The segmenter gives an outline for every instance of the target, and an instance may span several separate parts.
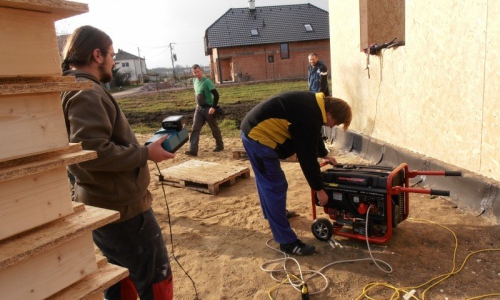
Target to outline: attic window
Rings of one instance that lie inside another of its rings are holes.
[[[305,30],[308,32],[312,32],[313,30],[312,26],[310,25],[312,24],[304,24]]]
[[[251,36],[258,36],[259,34],[258,30],[256,29],[251,29],[250,32],[251,32]]]

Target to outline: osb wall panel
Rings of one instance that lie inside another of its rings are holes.
[[[366,48],[371,44],[376,43],[380,45],[391,41],[395,38],[401,41],[405,39],[405,33],[404,29],[405,21],[404,9],[405,5],[405,1],[397,0],[359,0],[360,10],[359,14],[361,19],[360,34],[361,50]]]
[[[497,1],[489,0],[487,6],[486,41],[485,48],[486,46],[485,72],[484,99],[483,120],[482,129],[483,139],[480,159],[481,163],[481,173],[494,178],[499,178],[500,162],[500,138],[499,134],[500,122],[500,71],[499,67],[500,53],[496,50],[500,48],[500,11],[500,6]]]
[[[47,13],[0,7],[0,40],[2,44],[2,55],[0,55],[0,76],[20,76],[57,75],[61,75],[60,59],[58,52],[53,15]]]
[[[344,30],[331,30],[331,40],[336,40],[335,52],[332,45],[332,70],[333,94],[346,99],[352,104],[355,114],[351,129],[387,142],[499,180],[500,174],[496,170],[500,163],[500,152],[495,152],[499,145],[498,138],[493,135],[499,125],[498,83],[499,79],[498,46],[498,20],[493,20],[498,16],[500,1],[474,0],[465,2],[457,0],[437,0],[405,1],[405,46],[383,51],[380,56],[370,56],[369,64],[366,55],[360,51],[360,1],[330,1],[330,26],[335,29],[341,26]]]

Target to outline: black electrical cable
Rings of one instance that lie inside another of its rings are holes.
[[[166,195],[165,188],[163,183],[162,176],[161,172],[157,163],[154,164],[156,165],[159,175],[162,189],[166,206],[168,220],[170,237],[171,247],[171,253],[173,258],[184,273],[189,279],[192,283],[195,293],[195,300],[199,300],[198,294],[195,282],[194,281],[191,277],[185,270],[177,259],[174,253],[174,247],[172,229],[170,215],[169,208]]]

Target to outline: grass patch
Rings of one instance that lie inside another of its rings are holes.
[[[142,94],[137,94],[122,98],[117,100],[120,106],[126,115],[135,133],[151,134],[160,128],[162,119],[168,116],[179,112],[185,116],[191,118],[196,105],[194,97],[194,93],[192,86],[179,90],[169,90],[153,92]],[[257,103],[269,98],[274,95],[287,91],[300,90],[307,90],[308,85],[306,79],[301,80],[270,82],[252,82],[241,84],[225,84],[216,86],[220,97],[219,103],[226,111],[226,107],[233,105],[238,105],[244,103]],[[239,124],[242,117],[238,115],[227,114],[219,123],[223,135],[228,137],[239,136]],[[204,126],[202,130],[202,134],[211,134],[208,126]]]
[[[195,108],[194,92],[191,88],[180,90],[168,90],[136,95],[117,100],[124,112],[148,112],[162,110],[173,110],[181,108]],[[287,91],[296,90],[307,90],[307,80],[297,80],[295,81],[290,81],[255,83],[251,83],[235,85],[222,85],[217,87],[220,97],[219,101],[222,105],[247,101],[262,101],[276,94]]]

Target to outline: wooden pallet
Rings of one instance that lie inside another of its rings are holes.
[[[244,148],[238,148],[233,151],[233,159],[248,159],[248,156]],[[287,158],[282,160],[282,161],[289,162],[298,162],[296,154],[293,154],[293,155]]]
[[[180,164],[164,169],[160,171],[162,175],[159,180],[166,184],[178,187],[183,187],[210,194],[218,194],[220,185],[235,185],[237,177],[250,178],[250,171],[248,167],[233,166],[211,162],[208,162],[196,160],[190,160]]]
[[[248,156],[244,148],[240,148],[233,150],[233,159],[248,159]]]

